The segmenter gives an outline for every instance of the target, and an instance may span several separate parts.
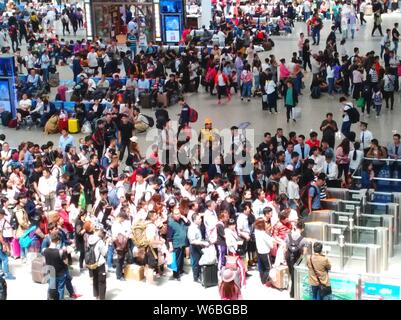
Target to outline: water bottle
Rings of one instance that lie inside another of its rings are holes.
[[[289,285],[289,278],[288,273],[285,273],[284,278],[284,288],[285,288],[287,289]]]

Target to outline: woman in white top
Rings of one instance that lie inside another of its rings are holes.
[[[7,167],[10,161],[11,157],[11,150],[8,143],[6,142],[4,142],[2,146],[2,150],[0,153],[0,164],[3,174],[6,174],[7,172]]]
[[[259,271],[262,284],[266,284],[268,280],[269,276],[269,271],[271,267],[270,252],[274,245],[274,240],[266,231],[265,221],[262,219],[258,219],[255,223],[255,233],[256,247],[258,256],[260,263],[260,267]]]
[[[254,46],[251,44],[246,50],[246,56],[247,54],[246,60],[248,64],[252,66],[253,64],[255,53]]]
[[[363,151],[359,150],[360,148],[360,144],[359,142],[355,142],[354,145],[354,150],[351,150],[349,153],[350,165],[350,172],[351,174],[355,172],[355,170],[357,170],[361,164],[363,159],[364,153]]]

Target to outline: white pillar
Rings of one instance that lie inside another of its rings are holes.
[[[212,13],[211,0],[202,0],[201,3],[202,8],[201,23],[203,25],[208,29],[210,24],[210,22],[212,19]]]

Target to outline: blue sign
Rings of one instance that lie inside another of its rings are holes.
[[[2,55],[0,58],[0,108],[11,112],[14,118],[16,117],[16,108],[18,104],[17,93],[15,85],[15,78],[14,69],[15,67],[14,56],[10,55]]]
[[[397,286],[384,284],[365,282],[363,287],[362,300],[374,299],[375,300],[399,300],[401,299],[400,294],[400,286]]]

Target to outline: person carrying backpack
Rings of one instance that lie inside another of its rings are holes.
[[[290,275],[291,278],[290,297],[294,299],[294,266],[298,260],[302,255],[306,254],[308,244],[305,238],[302,236],[305,226],[304,222],[298,221],[296,225],[296,230],[295,230],[288,234],[285,240],[286,246],[286,251],[285,256]]]
[[[341,129],[341,133],[346,137],[348,138],[351,131],[351,125],[355,123],[359,122],[359,114],[358,110],[354,107],[352,103],[348,101],[346,97],[342,97],[338,100],[342,106],[343,112],[343,121]]]
[[[109,245],[111,242],[111,238],[105,239],[103,225],[99,223],[94,226],[95,234],[90,235],[88,239],[88,247],[85,254],[85,263],[88,269],[92,270],[93,274],[93,294],[96,299],[101,300],[105,300],[106,290],[106,281],[107,275],[105,263],[107,262],[105,258],[107,254]]]
[[[379,87],[378,86],[374,88],[374,92],[372,98],[375,107],[376,113],[376,118],[379,118],[382,105],[383,97],[383,95]]]

